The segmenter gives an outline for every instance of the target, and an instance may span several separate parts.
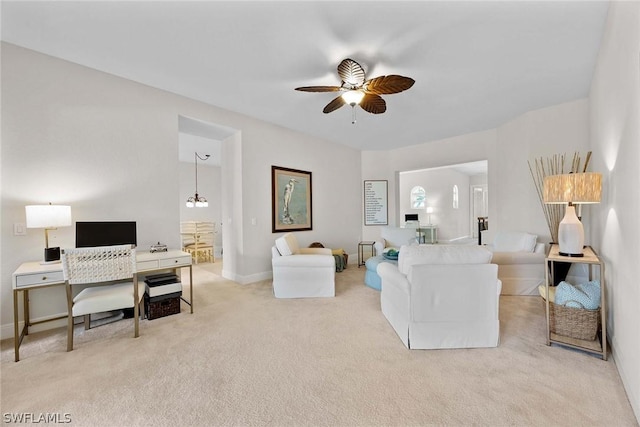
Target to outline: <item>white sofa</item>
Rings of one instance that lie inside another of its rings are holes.
[[[502,295],[537,295],[539,285],[544,283],[545,244],[537,242],[537,236],[526,232],[510,231],[501,231],[496,233],[492,243],[485,246],[494,253],[491,262],[498,265],[498,277],[502,282]]]
[[[327,248],[299,248],[295,234],[287,233],[276,240],[272,250],[273,290],[275,298],[335,297],[335,259],[331,250]]]
[[[389,263],[378,264],[378,273],[382,279],[381,300],[382,312],[407,348],[412,349],[428,349],[496,347],[499,341],[499,298],[502,284],[497,276],[498,266],[490,263],[492,253],[482,246],[450,245],[401,246],[397,267]]]

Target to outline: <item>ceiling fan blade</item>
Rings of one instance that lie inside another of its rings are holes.
[[[327,104],[323,110],[323,113],[327,114],[336,110],[346,104],[342,96],[339,96],[334,99],[328,104]]]
[[[376,94],[366,93],[359,104],[361,108],[370,113],[375,114],[380,114],[386,112],[386,103],[383,98]]]
[[[386,76],[382,76],[376,77],[365,82],[363,88],[367,93],[376,94],[392,94],[401,92],[412,87],[415,82],[412,78],[396,75],[388,75]]]
[[[351,59],[347,58],[342,61],[339,65],[337,69],[339,75],[343,82],[347,83],[351,88],[360,86],[364,83],[365,79],[365,74],[364,70],[360,64],[355,61]]]
[[[307,86],[305,87],[301,87],[295,88],[295,90],[309,92],[334,92],[339,91],[343,88],[336,86]]]

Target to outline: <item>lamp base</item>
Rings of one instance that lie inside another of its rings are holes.
[[[559,252],[560,255],[570,257],[583,257],[584,239],[584,231],[583,226],[576,214],[575,207],[576,206],[570,205],[566,207],[565,215],[560,223],[558,228]]]
[[[560,257],[561,256],[572,257],[584,257],[584,253],[575,253],[577,254],[571,253],[559,252]]]
[[[50,248],[45,248],[44,251],[44,260],[46,263],[53,262],[59,262],[60,260],[60,247],[52,247]]]

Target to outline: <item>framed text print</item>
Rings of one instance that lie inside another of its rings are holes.
[[[388,225],[388,181],[384,180],[364,180],[364,222],[365,226],[370,225]]]

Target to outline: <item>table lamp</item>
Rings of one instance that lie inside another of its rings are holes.
[[[59,262],[60,258],[60,247],[49,247],[49,241],[48,231],[60,227],[71,226],[71,211],[70,206],[58,205],[48,205],[31,205],[25,206],[26,216],[26,228],[44,228],[45,234],[44,263],[50,263]]]
[[[558,227],[558,234],[559,254],[563,256],[576,257],[582,257],[584,245],[584,228],[575,211],[575,204],[591,204],[600,202],[601,194],[601,173],[571,173],[569,174],[552,175],[544,178],[543,187],[543,202],[549,204],[567,204],[564,216]]]
[[[432,214],[434,210],[433,207],[428,207],[426,208],[426,212],[428,215],[428,225],[432,225],[431,222],[431,214]]]

